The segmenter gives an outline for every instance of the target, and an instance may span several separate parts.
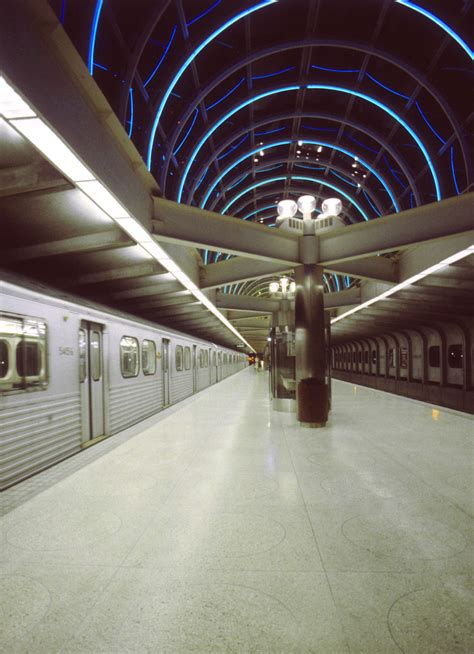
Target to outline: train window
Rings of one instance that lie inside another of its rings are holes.
[[[139,346],[137,338],[126,336],[122,336],[120,343],[120,350],[121,370],[122,376],[126,378],[138,376],[139,370]]]
[[[430,367],[439,368],[440,366],[440,346],[432,346],[428,348],[428,357],[429,365]]]
[[[23,341],[18,344],[16,350],[16,368],[19,375],[23,377],[35,377],[40,374],[41,366],[41,355],[39,343],[27,341]]]
[[[213,365],[216,366],[217,364],[217,356],[215,350],[213,353]]]
[[[208,368],[209,366],[209,353],[207,350],[205,353],[205,367]]]
[[[185,346],[184,349],[184,366],[185,370],[190,370],[191,368],[191,350],[189,346]]]
[[[90,339],[90,343],[91,347],[90,349],[91,357],[90,366],[91,364],[91,373],[93,381],[99,381],[101,377],[101,352],[100,333],[96,331],[92,331]]]
[[[142,368],[144,375],[154,375],[156,371],[156,346],[154,341],[148,340],[143,340],[142,345]]]
[[[448,347],[448,364],[450,368],[463,368],[463,344],[453,344]]]
[[[394,365],[394,350],[395,349],[391,348],[389,350],[389,367],[393,367]]]
[[[356,362],[356,353],[354,350],[352,353],[352,363],[355,364]]]
[[[364,354],[364,358],[365,364],[368,364],[369,362],[369,351],[367,350],[365,350]]]
[[[175,351],[175,365],[176,371],[182,371],[183,369],[183,348],[181,345],[177,345]]]
[[[79,329],[78,341],[79,359],[79,379],[80,383],[84,382],[87,376],[87,364],[86,351],[87,345],[86,338],[86,334],[84,329]]]
[[[0,342],[0,378],[5,378],[7,375],[9,367],[9,350],[7,341],[2,339]]]
[[[405,369],[408,367],[408,349],[404,347],[400,348],[399,358],[400,368]]]
[[[39,319],[27,317],[16,317],[5,315],[0,315],[0,390],[16,390],[34,387],[47,387],[47,367],[46,362],[47,334],[46,323]]]
[[[359,350],[358,355],[358,363],[361,364],[362,362],[362,352],[363,351]]]
[[[376,350],[372,350],[372,363],[375,364],[377,363],[377,352]]]

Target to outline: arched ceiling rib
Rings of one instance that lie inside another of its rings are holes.
[[[169,0],[165,2],[142,0],[132,11],[119,0],[94,0],[80,11],[59,0],[50,0],[88,63],[92,72],[168,197],[224,213],[227,209],[245,220],[269,220],[275,200],[304,187],[324,199],[326,191],[340,193],[345,200],[348,221],[369,218],[457,194],[472,185],[472,167],[468,137],[471,116],[465,102],[472,52],[466,31],[473,14],[473,0],[453,0],[448,3],[431,0],[365,0],[355,3],[339,0]]]

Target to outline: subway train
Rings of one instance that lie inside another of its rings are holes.
[[[474,414],[474,351],[473,347],[474,325],[472,321],[453,320],[453,322],[432,324],[355,340],[333,346],[331,352],[332,376],[337,379],[371,387],[423,401]]]
[[[110,309],[55,292],[40,284],[0,282],[2,302],[0,312],[0,388],[1,408],[0,491],[102,439],[110,436],[211,385],[246,367],[248,363],[246,355]]]

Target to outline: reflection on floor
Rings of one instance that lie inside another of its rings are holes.
[[[202,393],[145,430],[74,471],[2,517],[0,592],[5,609],[0,618],[1,652],[15,653],[272,652],[455,654],[474,651],[470,609],[473,605],[472,576],[473,424],[471,418],[340,382],[333,384],[334,408],[327,428],[319,430],[300,429],[291,415],[273,413],[268,399],[266,374],[249,369]],[[58,467],[39,476],[57,475]]]

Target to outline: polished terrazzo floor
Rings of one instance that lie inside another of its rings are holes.
[[[11,509],[1,518],[0,587],[0,651],[8,654],[245,652],[395,654],[452,654],[474,652],[473,605],[473,422],[469,417],[341,382],[333,383],[334,408],[328,426],[323,431],[298,428],[294,416],[272,412],[267,392],[267,375],[249,369],[196,396],[171,412],[147,422],[144,431],[130,431],[84,452],[88,465],[66,468],[82,454],[34,478],[37,494],[21,495],[21,484],[1,494]]]

